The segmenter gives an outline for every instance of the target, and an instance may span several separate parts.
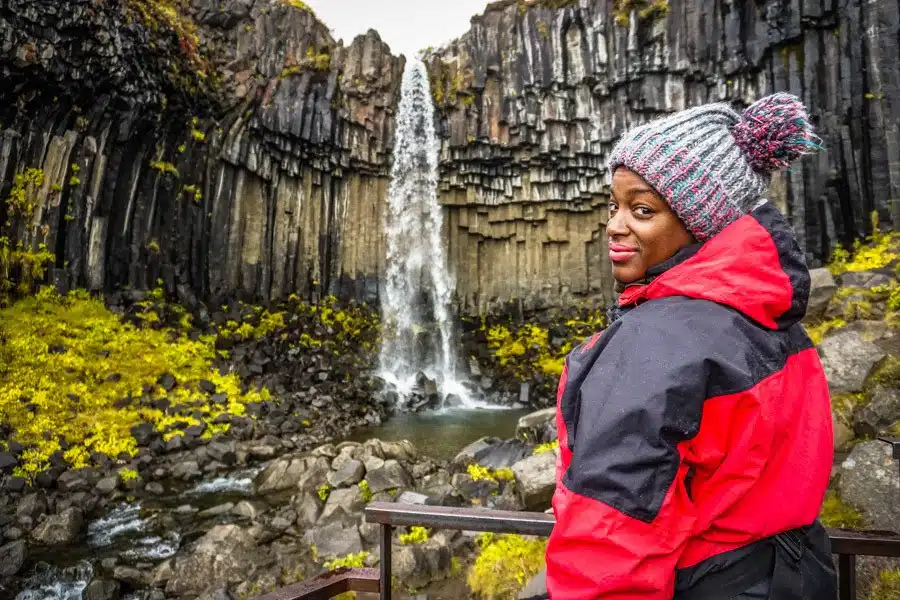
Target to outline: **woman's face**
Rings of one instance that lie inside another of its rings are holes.
[[[661,196],[636,173],[624,167],[619,167],[614,173],[612,184],[612,196],[609,207],[609,220],[606,228],[613,274],[616,280],[622,283],[632,283],[643,278],[649,268],[670,258],[680,249],[695,242],[693,237]]]

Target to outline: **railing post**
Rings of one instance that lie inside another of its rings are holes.
[[[381,524],[380,529],[380,600],[391,600],[392,588],[392,526],[385,524]]]
[[[877,439],[891,445],[892,449],[892,457],[898,461],[898,467],[900,467],[900,437],[881,436]]]
[[[839,600],[856,600],[856,555],[850,554],[839,554],[839,561],[838,569],[839,581]]]

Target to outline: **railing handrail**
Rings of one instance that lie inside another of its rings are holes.
[[[372,502],[364,509],[367,522],[396,527],[417,525],[430,528],[503,533],[517,533],[525,535],[549,536],[555,523],[553,514],[495,510],[482,508],[413,505],[385,502]],[[849,554],[900,557],[900,534],[892,532],[826,529],[832,541],[832,551],[836,554]]]

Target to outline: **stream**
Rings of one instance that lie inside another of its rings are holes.
[[[155,564],[172,556],[184,545],[198,538],[214,525],[237,520],[230,512],[231,505],[254,497],[253,478],[267,466],[261,463],[251,468],[236,468],[227,474],[218,474],[190,484],[173,484],[166,495],[120,503],[102,516],[89,522],[85,541],[79,546],[66,549],[64,555],[50,551],[32,558],[36,563],[27,581],[26,587],[14,600],[81,600],[83,591],[93,576],[92,562],[117,557],[129,563]],[[430,413],[399,413],[380,426],[356,431],[348,440],[359,442],[376,437],[386,441],[409,440],[423,454],[439,460],[450,460],[466,445],[484,436],[492,436],[504,439],[513,437],[518,419],[530,411],[523,409],[496,409],[476,410],[449,409]]]

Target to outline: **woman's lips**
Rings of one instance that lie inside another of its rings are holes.
[[[637,250],[628,246],[620,244],[610,243],[609,246],[609,257],[614,262],[624,262],[631,258],[637,254]]]

